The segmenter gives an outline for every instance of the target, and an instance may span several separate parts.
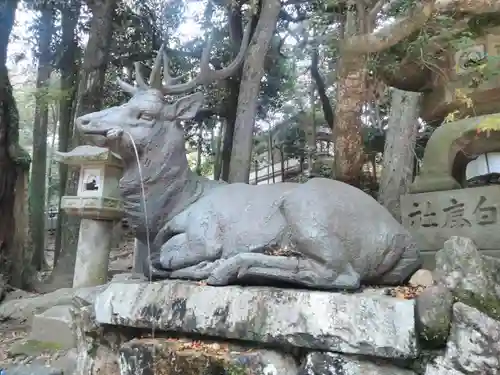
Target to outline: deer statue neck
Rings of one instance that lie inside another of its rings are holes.
[[[201,197],[206,189],[215,183],[192,172],[189,167],[185,150],[183,134],[170,134],[169,128],[160,123],[153,128],[147,142],[139,155],[139,160],[130,160],[126,162],[125,171],[120,183],[120,190],[126,215],[132,228],[136,230],[139,239],[146,234],[146,215],[150,236],[154,236],[166,222],[192,204]],[[146,202],[146,214],[143,208],[143,188]]]

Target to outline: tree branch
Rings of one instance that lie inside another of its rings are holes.
[[[419,29],[425,24],[432,14],[434,10],[434,1],[427,0],[424,4],[418,6],[412,11],[410,15],[376,31],[370,34],[359,35],[355,35],[345,40],[342,44],[342,49],[343,53],[352,53],[357,54],[376,53],[388,49],[407,37]]]
[[[457,12],[474,14],[495,13],[500,12],[500,1],[496,0],[473,0],[475,1],[467,0],[436,0],[436,7],[439,11],[444,13],[449,12],[457,13]]]

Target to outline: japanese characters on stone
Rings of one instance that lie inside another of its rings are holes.
[[[409,224],[411,228],[456,228],[471,227],[474,225],[484,226],[497,223],[498,219],[498,210],[496,204],[488,202],[488,199],[482,195],[478,197],[471,214],[465,213],[468,211],[465,203],[454,197],[450,197],[449,204],[443,207],[441,204],[431,202],[430,199],[412,203],[412,211],[408,214]]]

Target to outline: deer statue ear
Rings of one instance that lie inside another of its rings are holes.
[[[174,103],[170,105],[165,106],[165,116],[167,120],[187,120],[191,119],[196,115],[200,108],[203,102],[204,98],[203,93],[197,91],[196,93],[183,97],[178,100]]]

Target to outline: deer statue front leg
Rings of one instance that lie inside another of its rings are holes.
[[[159,249],[159,263],[162,269],[168,270],[173,272],[172,277],[178,277],[185,274],[185,278],[190,278],[194,275],[196,279],[200,279],[200,274],[207,275],[204,271],[207,265],[209,270],[213,267],[212,263],[221,258],[223,249],[222,243],[220,239],[221,232],[219,222],[213,215],[207,214],[201,217],[197,217],[196,225],[191,225],[194,219],[187,210],[175,217],[164,226],[157,236],[154,242],[155,247]],[[192,270],[193,275],[189,274]]]

